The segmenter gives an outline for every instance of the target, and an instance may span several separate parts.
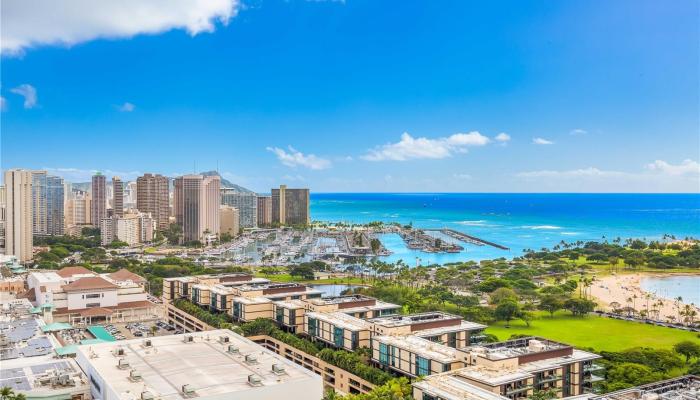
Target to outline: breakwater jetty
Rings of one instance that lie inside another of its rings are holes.
[[[453,229],[445,228],[440,229],[426,229],[424,230],[438,231],[444,234],[453,238],[464,242],[473,244],[478,245],[486,245],[494,247],[503,250],[511,250],[507,247],[499,244],[483,239],[461,232],[457,231]]]

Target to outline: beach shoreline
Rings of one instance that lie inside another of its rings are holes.
[[[596,278],[590,288],[591,296],[599,300],[599,306],[606,311],[613,311],[611,304],[618,303],[620,308],[633,307],[639,312],[645,311],[648,317],[658,320],[666,321],[670,318],[677,322],[684,317],[678,314],[683,311],[688,304],[650,292],[643,290],[641,286],[641,279],[648,277],[689,276],[696,276],[700,274],[686,273],[668,273],[646,272],[639,272],[608,275]],[[696,321],[700,315],[700,307],[691,305],[699,315],[695,317]]]

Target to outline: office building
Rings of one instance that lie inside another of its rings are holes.
[[[310,222],[310,193],[309,189],[288,189],[285,185],[281,185],[279,189],[272,189],[271,199],[272,205],[271,219],[273,224],[286,225],[308,225]]]
[[[110,323],[136,321],[158,318],[162,312],[158,305],[149,301],[146,289],[147,281],[142,277],[123,269],[113,273],[98,274],[83,267],[65,267],[57,272],[45,271],[37,271],[29,273],[27,280],[30,301],[36,306],[47,304],[53,305],[51,312],[53,322],[66,322],[72,324]]]
[[[230,206],[224,206],[222,205],[220,209],[220,233],[222,234],[226,233],[232,237],[235,237],[239,235],[241,227],[240,224],[240,215],[238,209]]]
[[[254,193],[242,192],[235,190],[237,189],[223,188],[221,190],[221,204],[224,205],[233,207],[239,209],[240,219],[240,226],[243,228],[251,228],[257,226],[257,197]]]
[[[148,173],[136,179],[136,207],[140,212],[150,213],[156,222],[157,230],[166,230],[169,225],[170,206],[169,205],[169,181],[167,177],[160,175],[155,175]]]
[[[257,218],[258,216],[257,225],[260,227],[264,227],[268,226],[272,224],[272,200],[271,196],[257,196]]]
[[[114,176],[112,179],[112,192],[113,198],[112,203],[113,215],[120,217],[124,215],[124,185],[119,176]]]
[[[138,212],[128,212],[121,216],[114,215],[108,218],[104,218],[100,226],[102,245],[108,245],[114,241],[121,241],[126,243],[130,246],[142,243],[147,243],[153,241],[155,230],[155,221],[151,218],[150,214]]]
[[[78,347],[76,360],[89,377],[92,397],[96,399],[109,400],[158,399],[182,400],[193,398],[204,400],[236,399],[261,400],[286,398],[304,400],[320,400],[323,396],[323,382],[319,376],[292,362],[229,330],[215,330],[211,331],[102,343]]]
[[[32,171],[32,206],[33,234],[39,236],[64,235],[64,183],[61,177],[47,175],[47,171]]]
[[[489,399],[523,399],[531,397],[537,391],[551,390],[560,398],[589,394],[593,392],[595,383],[604,379],[596,374],[603,369],[593,362],[601,357],[592,353],[575,349],[569,345],[541,338],[529,337],[502,342],[485,344],[460,349],[467,367],[425,377],[422,381],[414,384],[414,397],[420,399],[452,399],[474,397]],[[427,362],[428,370],[431,364]]]
[[[32,172],[28,170],[14,169],[5,171],[6,216],[5,235],[5,255],[15,255],[19,262],[24,262],[32,259],[33,239],[32,194]]]
[[[91,189],[91,224],[97,227],[100,226],[102,219],[107,218],[106,207],[106,183],[105,176],[98,172],[96,175],[92,176]]]
[[[203,242],[210,242],[218,236],[220,228],[220,220],[219,216],[220,206],[220,180],[219,176],[185,175],[175,179],[175,214],[177,223],[182,227],[184,242],[199,240]]]

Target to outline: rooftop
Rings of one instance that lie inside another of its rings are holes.
[[[64,395],[65,398],[71,398],[69,394],[81,392],[89,393],[89,386],[85,376],[73,360],[46,360],[42,359],[37,362],[19,362],[20,360],[4,365],[0,379],[0,387],[9,387],[16,393],[24,393],[34,398]]]
[[[505,370],[501,368],[491,368],[483,366],[470,366],[448,372],[458,379],[469,379],[484,383],[490,386],[497,386],[516,381],[524,380],[533,376],[532,374],[520,369],[515,369]]]
[[[144,389],[156,398],[165,399],[185,399],[191,397],[220,397],[246,391],[260,391],[255,398],[265,398],[266,390],[283,385],[285,389],[295,387],[307,394],[306,398],[319,398],[323,395],[321,377],[269,351],[247,339],[228,330],[217,330],[197,333],[150,338],[151,347],[146,345],[146,338],[78,347],[78,363],[89,363],[110,388],[122,399],[140,399]],[[187,385],[195,393],[187,394],[183,393],[183,385]],[[132,370],[141,376],[133,380]],[[117,356],[118,351],[123,351],[123,356]],[[117,366],[121,361],[122,367]]]
[[[367,296],[359,295],[348,295],[346,296],[334,296],[318,298],[311,299],[305,300],[309,303],[316,305],[323,305],[342,304],[368,301],[372,301],[376,302],[376,299]]]
[[[453,374],[451,371],[446,373],[438,374],[425,377],[422,381],[414,383],[413,386],[420,389],[423,393],[427,393],[445,400],[507,400],[508,398],[481,388],[469,383],[462,378]]]
[[[326,322],[340,328],[348,329],[354,331],[363,330],[367,330],[370,328],[370,324],[366,321],[346,314],[342,312],[325,313],[311,312],[307,312],[305,315],[311,318]]]
[[[112,283],[101,277],[93,276],[87,277],[80,278],[66,285],[63,285],[62,288],[65,292],[80,291],[84,290],[105,289],[116,289],[119,287]]]
[[[419,356],[443,363],[449,363],[457,361],[461,359],[460,355],[458,350],[442,344],[434,342],[412,335],[386,335],[384,336],[374,336],[372,340],[392,346],[405,349]]]
[[[504,341],[467,347],[465,351],[477,353],[482,357],[491,360],[499,360],[518,357],[526,355],[546,352],[555,350],[572,349],[570,345],[565,344],[538,337],[528,337]]]
[[[683,400],[696,399],[700,398],[700,377],[696,376],[689,375],[680,377],[613,392],[591,398],[591,400],[636,400],[640,399],[649,400]]]
[[[69,278],[76,275],[95,275],[94,272],[81,266],[68,266],[70,267],[65,267],[61,269],[56,272],[60,277],[65,278]]]
[[[459,320],[463,319],[459,316],[449,314],[442,312],[437,311],[433,312],[428,312],[405,315],[396,315],[379,317],[370,319],[369,321],[375,324],[387,327],[396,327],[440,321]]]
[[[131,281],[135,283],[142,283],[146,282],[146,279],[124,268],[122,268],[116,272],[108,274],[108,277],[115,281]]]
[[[39,320],[29,316],[25,316],[21,318],[0,322],[0,360],[4,361],[19,358],[41,356],[52,353],[53,345],[47,337],[42,334],[39,329]]]

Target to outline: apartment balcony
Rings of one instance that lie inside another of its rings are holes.
[[[524,385],[519,387],[506,389],[506,396],[508,396],[514,394],[523,392],[532,389],[532,385]]]
[[[600,382],[605,380],[605,378],[590,374],[592,375],[584,376],[583,378],[583,382],[586,383],[595,383]]]
[[[541,384],[557,381],[562,379],[562,376],[558,375],[548,375],[537,380],[538,385],[539,384]]]
[[[584,365],[583,370],[585,372],[597,372],[602,371],[606,368],[601,365],[597,364],[594,364]]]

